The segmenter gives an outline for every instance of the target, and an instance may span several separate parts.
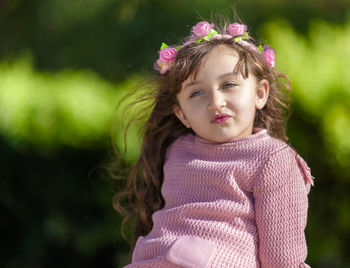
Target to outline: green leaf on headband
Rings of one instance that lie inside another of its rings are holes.
[[[212,29],[211,30],[208,35],[211,35],[209,36],[214,35],[219,33],[216,31],[217,30]]]
[[[260,45],[258,46],[259,54],[261,54],[262,53],[263,47],[264,46]]]
[[[211,29],[209,33],[200,40],[203,40],[210,41],[210,37],[213,35],[219,34],[218,33],[218,32],[212,29]]]
[[[234,40],[236,42],[238,42],[242,40],[243,39],[249,39],[249,37],[247,33],[247,31],[243,36],[235,37]]]
[[[166,43],[162,42],[161,46],[161,50],[162,49],[169,47]]]

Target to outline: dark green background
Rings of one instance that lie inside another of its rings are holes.
[[[307,161],[316,180],[310,194],[309,220],[306,232],[309,251],[307,262],[313,267],[350,267],[349,247],[350,243],[350,199],[348,194],[350,189],[350,138],[346,135],[350,121],[345,112],[350,110],[348,84],[341,82],[349,72],[348,68],[350,40],[346,33],[350,33],[349,4],[347,0],[294,1],[272,0],[218,1],[102,0],[1,0],[0,5],[0,100],[0,155],[1,161],[0,184],[1,240],[0,253],[0,267],[120,267],[125,264],[128,245],[120,235],[120,218],[112,207],[112,198],[120,183],[108,178],[103,166],[112,156],[110,126],[115,106],[122,93],[128,90],[135,77],[151,70],[162,41],[172,44],[187,34],[200,17],[209,18],[212,11],[231,15],[230,5],[235,3],[239,15],[256,37],[283,45],[283,39],[277,39],[287,30],[271,31],[282,19],[296,36],[305,38],[304,45],[313,56],[304,55],[291,44],[286,46],[288,51],[276,51],[282,58],[289,50],[310,63],[309,67],[301,66],[291,69],[296,82],[296,97],[302,90],[302,76],[316,68],[318,63],[326,65],[328,56],[324,51],[334,52],[341,65],[327,65],[333,75],[322,102],[307,97],[305,101],[295,97],[288,132],[292,144]],[[37,119],[49,112],[54,115],[53,127],[40,128]],[[313,30],[321,22],[327,26],[323,43],[312,37]],[[67,106],[54,102],[69,91],[77,102]],[[334,124],[340,128],[340,133],[333,137],[333,128],[327,127],[333,120],[326,116],[331,107],[334,113]],[[316,86],[324,74],[313,73],[309,83]],[[130,156],[115,172],[122,174],[134,157]],[[336,39],[344,38],[344,47],[332,45]],[[321,52],[314,50],[312,44],[326,47]],[[290,65],[284,61],[280,65],[286,73]],[[11,106],[4,96],[12,96]],[[80,88],[79,96],[74,94],[76,86]],[[90,102],[83,101],[85,93]],[[46,91],[40,91],[43,83]],[[123,131],[116,126],[119,135]],[[87,117],[84,109],[91,112]],[[91,91],[84,89],[91,86]]]

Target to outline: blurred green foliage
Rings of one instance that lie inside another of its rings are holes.
[[[119,152],[123,152],[123,131],[125,127],[121,112],[125,104],[115,111],[116,105],[125,94],[143,85],[144,71],[151,69],[161,42],[174,43],[187,34],[191,26],[198,21],[198,14],[208,19],[212,10],[228,14],[229,0],[212,1],[106,0],[97,1],[87,0],[38,0],[34,1],[8,0],[0,2],[0,111],[0,154],[2,166],[0,185],[0,210],[2,214],[1,228],[0,267],[100,267],[120,267],[127,262],[128,245],[120,235],[120,218],[112,209],[112,198],[121,183],[106,177],[103,164],[109,160],[112,153],[111,143],[115,143]],[[309,250],[308,262],[313,267],[350,267],[349,247],[350,243],[350,199],[348,195],[350,184],[350,92],[349,88],[350,36],[350,23],[347,0],[329,1],[316,1],[249,0],[236,3],[239,14],[256,36],[272,46],[276,51],[278,69],[290,76],[294,93],[293,113],[288,128],[291,143],[309,164],[316,179],[310,194],[309,220],[306,232]],[[128,153],[116,168],[116,174],[122,175],[137,157],[138,145],[137,127],[132,127],[128,137]],[[132,118],[132,110],[124,116]]]
[[[99,78],[92,72],[88,72],[68,70],[55,74],[38,73],[33,68],[29,57],[18,60],[10,64],[3,62],[0,66],[1,121],[1,132],[7,136],[9,142],[20,143],[32,143],[36,146],[50,148],[65,145],[76,147],[89,147],[91,143],[107,133],[108,125],[119,91],[114,91],[111,85]]]
[[[276,21],[268,23],[264,27],[265,36],[273,46],[277,48],[278,69],[285,70],[291,80],[294,91],[294,98],[308,114],[310,120],[321,122],[320,123],[322,138],[327,144],[327,149],[335,156],[334,163],[343,167],[350,167],[350,138],[346,131],[350,131],[350,89],[348,85],[350,84],[350,76],[348,75],[350,68],[350,19],[347,23],[341,26],[330,25],[323,21],[315,21],[311,23],[308,35],[302,36],[298,34],[284,21]],[[349,173],[343,175],[350,176]]]
[[[53,74],[34,71],[31,57],[26,55],[11,63],[5,62],[0,63],[0,131],[9,144],[17,148],[25,147],[29,144],[33,145],[43,153],[53,153],[58,147],[67,146],[78,148],[95,148],[102,140],[106,140],[110,134],[112,118],[117,104],[126,93],[133,89],[140,78],[136,75],[130,76],[128,80],[115,85],[103,79],[92,71],[74,70],[66,70]],[[123,140],[122,129],[118,130],[114,133],[119,134],[114,141],[121,147]],[[115,122],[117,126],[121,127],[121,116],[118,112]],[[135,158],[135,142],[130,142],[131,150]]]

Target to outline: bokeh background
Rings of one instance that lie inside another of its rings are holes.
[[[172,44],[187,35],[200,16],[209,19],[212,11],[231,15],[230,5],[235,4],[238,14],[251,30],[252,35],[274,47],[277,55],[277,68],[289,76],[294,90],[293,101],[293,113],[287,130],[291,143],[308,163],[316,180],[310,194],[309,218],[306,233],[309,251],[307,262],[313,267],[350,267],[350,31],[349,0],[211,0],[30,0],[0,0],[0,156],[1,160],[0,179],[0,267],[10,268],[59,267],[122,267],[127,261],[128,245],[120,234],[121,217],[112,209],[112,198],[121,184],[106,176],[105,165],[113,155],[112,142],[121,150],[122,130],[119,113],[114,108],[122,96],[136,86],[150,73],[162,41]],[[130,150],[117,167],[116,174],[124,174],[137,155],[137,137],[131,132]]]

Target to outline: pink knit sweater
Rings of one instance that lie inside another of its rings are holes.
[[[300,267],[310,267],[304,263],[307,255],[307,249],[304,231],[306,224],[308,203],[307,196],[313,183],[313,178],[306,163],[289,145],[268,135],[266,129],[255,129],[252,135],[221,144],[207,142],[199,137],[190,134],[179,138],[168,148],[164,170],[164,180],[162,188],[162,194],[165,200],[165,207],[153,214],[153,229],[147,236],[138,238],[133,254],[132,263],[127,268],[146,267],[184,267],[188,268],[213,267],[265,267],[269,268]]]

